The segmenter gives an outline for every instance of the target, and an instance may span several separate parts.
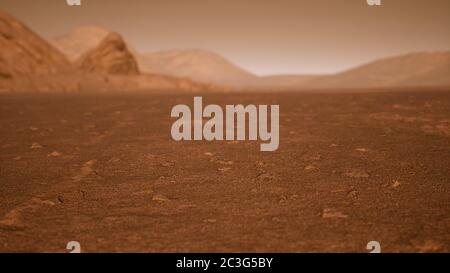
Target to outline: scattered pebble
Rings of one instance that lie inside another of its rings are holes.
[[[160,164],[164,167],[170,167],[174,165],[172,162],[168,161],[164,162],[163,162]]]
[[[156,157],[156,156],[152,154],[147,154],[143,156],[147,159],[152,160]]]
[[[73,179],[77,181],[81,180],[86,177],[92,174],[95,174],[95,172],[93,169],[93,168],[97,161],[94,159],[84,163],[80,170],[80,173],[74,176]]]
[[[85,163],[84,163],[82,168],[81,169],[81,173],[84,175],[88,175],[92,173],[93,173],[93,169],[92,168],[96,163],[97,162],[94,158],[93,160],[88,161]]]
[[[332,209],[326,208],[328,209],[324,209],[322,213],[322,218],[347,218],[348,216],[339,211],[335,210],[336,209]]]
[[[33,142],[30,148],[33,149],[38,149],[43,148],[43,146],[36,142],[34,144]]]
[[[221,172],[226,172],[232,169],[229,167],[222,167],[217,169]]]
[[[355,150],[355,151],[362,152],[368,152],[369,150],[365,148],[358,148],[356,149]]]
[[[366,178],[370,177],[369,173],[363,170],[351,170],[353,171],[346,172],[342,175],[349,177],[356,178]]]
[[[233,161],[229,161],[219,160],[216,162],[222,165],[232,165],[235,163]]]
[[[349,192],[348,190],[347,196],[351,198],[357,198],[358,192],[355,190],[350,190]]]
[[[117,163],[121,161],[120,158],[114,157],[112,157],[109,161],[108,159],[108,163]]]
[[[213,156],[213,153],[209,152],[205,152],[204,155],[211,156]]]
[[[270,219],[274,222],[275,222],[279,223],[284,222],[281,218],[275,216]]]
[[[183,210],[186,209],[190,209],[197,208],[197,205],[191,204],[181,204],[183,205],[179,205],[178,208],[179,209]]]
[[[3,229],[13,230],[22,229],[25,227],[25,223],[23,223],[22,215],[24,211],[36,211],[41,209],[46,206],[47,207],[51,207],[56,205],[55,203],[49,200],[43,200],[39,198],[34,197],[29,200],[14,208],[7,213],[4,217],[0,219],[0,230]]]
[[[64,201],[65,201],[63,196],[61,195],[60,194],[57,198],[57,199],[60,203],[64,203]]]
[[[161,202],[166,202],[170,201],[167,197],[161,194],[155,194],[152,199],[152,201]]]
[[[273,174],[269,173],[261,173],[256,176],[256,180],[263,182],[268,181],[272,181],[276,179],[276,178]]]
[[[396,188],[400,186],[402,184],[397,180],[393,180],[392,188]]]
[[[316,168],[316,167],[312,165],[307,165],[309,166],[304,167],[304,170],[309,171],[317,169]]]
[[[58,157],[62,156],[62,153],[55,151],[51,152],[53,153],[48,154],[49,157]]]

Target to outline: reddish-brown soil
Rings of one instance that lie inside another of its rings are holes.
[[[275,152],[259,152],[259,141],[229,142],[174,142],[170,135],[171,124],[170,109],[179,102],[192,105],[193,95],[184,94],[112,95],[0,95],[0,252],[66,252],[67,241],[80,241],[82,252],[172,252],[176,251],[199,252],[255,252],[367,252],[366,245],[371,240],[380,241],[382,252],[450,252],[450,92],[403,92],[399,93],[332,94],[285,93],[279,94],[208,94],[203,96],[204,104],[280,104],[280,148]]]

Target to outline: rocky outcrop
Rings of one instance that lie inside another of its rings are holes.
[[[71,64],[64,55],[54,48],[47,42],[36,34],[23,24],[4,12],[0,11],[0,79],[12,79],[17,77],[30,76],[35,76],[48,75],[70,70]]]
[[[78,62],[78,67],[84,72],[120,75],[139,75],[139,70],[137,62],[133,55],[128,49],[127,45],[119,34],[115,33],[110,33],[104,38],[98,46],[82,55]]]
[[[96,47],[100,44],[100,43],[111,31],[104,28],[97,26],[92,25],[88,26],[81,26],[74,29],[68,33],[55,37],[50,39],[50,43],[56,48],[67,56],[73,62],[79,59],[83,54]]]

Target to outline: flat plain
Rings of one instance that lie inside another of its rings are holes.
[[[169,131],[174,120],[170,117],[171,107],[180,103],[192,105],[193,94],[173,94],[59,95],[5,94],[0,97],[0,252],[66,252],[67,241],[79,241],[83,252],[175,252],[367,252],[366,245],[371,240],[380,241],[382,252],[449,252],[450,245],[450,92],[425,92],[333,93],[211,93],[202,95],[204,104],[280,104],[280,146],[276,152],[260,152],[259,141],[173,141]]]

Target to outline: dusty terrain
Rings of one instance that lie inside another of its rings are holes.
[[[0,251],[65,252],[66,243],[73,240],[80,241],[82,251],[124,251],[153,252],[189,251],[336,252],[366,252],[366,243],[372,240],[380,241],[383,252],[450,252],[450,92],[405,92],[401,93],[342,94],[209,94],[203,96],[204,104],[280,104],[280,148],[275,152],[259,152],[259,142],[174,142],[170,135],[170,110],[177,103],[192,104],[193,94],[102,95],[0,95]]]

